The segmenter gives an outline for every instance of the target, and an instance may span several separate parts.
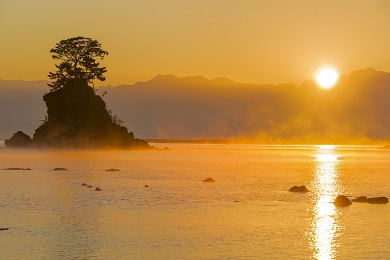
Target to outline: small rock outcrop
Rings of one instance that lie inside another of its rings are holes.
[[[13,167],[9,168],[2,169],[4,170],[21,170],[26,171],[27,170],[28,171],[32,169],[30,168],[24,168]]]
[[[10,139],[7,139],[4,141],[5,147],[10,148],[28,148],[32,146],[33,140],[28,135],[21,131],[17,131]]]
[[[378,197],[368,198],[365,196],[361,196],[354,199],[352,199],[352,202],[368,203],[373,204],[387,204],[388,202],[388,198],[386,197]]]
[[[87,184],[86,183],[82,183],[81,187],[82,186],[87,186]]]
[[[388,198],[386,197],[376,197],[372,198],[368,198],[367,202],[373,204],[387,204],[388,202]]]
[[[112,172],[121,171],[119,169],[115,168],[111,168],[109,169],[104,170],[107,171]]]
[[[368,202],[368,198],[365,196],[360,196],[355,199],[350,200],[353,202],[365,203]]]
[[[98,186],[97,188],[96,186],[95,191],[101,191],[101,190]]]
[[[289,191],[292,192],[296,192],[305,193],[310,191],[304,186],[294,186],[290,188]]]
[[[336,206],[345,207],[351,205],[352,203],[346,196],[342,195],[338,195],[333,203]]]
[[[69,169],[65,168],[57,167],[58,168],[54,168],[53,171],[66,171]]]
[[[206,182],[210,183],[211,182],[215,182],[215,180],[210,177],[210,178],[205,179],[201,182]]]

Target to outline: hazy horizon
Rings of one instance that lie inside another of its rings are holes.
[[[238,83],[225,78],[213,79],[209,80],[202,76],[190,76],[181,78],[171,75],[159,75],[146,82],[139,82],[133,85],[104,86],[97,88],[97,94],[102,95],[109,109],[124,121],[124,125],[138,137],[145,139],[198,140],[239,140],[245,142],[291,144],[295,143],[310,144],[325,143],[348,144],[386,144],[390,137],[390,125],[386,115],[390,105],[387,101],[390,96],[390,73],[378,71],[371,68],[367,68],[342,75],[332,89],[321,89],[314,80],[306,80],[300,86],[290,83],[274,85],[262,85]],[[0,132],[0,140],[9,138],[17,131],[22,130],[31,136],[44,118],[47,110],[41,96],[49,90],[45,81],[30,82],[2,80],[0,84],[4,94],[0,97],[0,106],[5,113],[0,116],[3,126]]]

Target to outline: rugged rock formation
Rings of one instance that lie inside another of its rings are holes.
[[[122,126],[122,121],[115,116],[107,107],[103,99],[98,95],[96,95],[94,89],[88,85],[86,81],[81,79],[72,79],[63,87],[54,91],[45,94],[43,98],[47,107],[47,115],[46,119],[41,126],[36,129],[31,142],[27,146],[29,136],[23,137],[19,132],[12,138],[5,143],[6,147],[27,147],[32,146],[38,148],[80,148],[84,149],[107,148],[149,148],[150,146],[145,141],[135,138],[132,132],[129,133],[126,127]]]
[[[17,131],[10,139],[5,140],[5,147],[20,148],[24,148],[29,147],[32,145],[33,141],[29,136],[21,131]]]
[[[344,207],[351,205],[352,203],[346,196],[342,195],[338,195],[333,203],[335,206],[339,206]]]
[[[304,193],[308,192],[307,188],[304,186],[294,186],[290,188],[289,191],[292,192],[299,192]]]

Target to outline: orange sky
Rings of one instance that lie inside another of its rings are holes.
[[[353,70],[369,67],[390,72],[390,0],[330,0],[324,1],[302,0],[295,1],[285,0],[264,1],[260,0],[168,0],[164,1],[156,0],[66,0],[35,1],[27,0],[0,0],[0,30],[1,36],[0,47],[0,79],[13,79],[34,80],[47,79],[48,71],[54,71],[54,64],[49,51],[60,40],[80,35],[98,40],[109,54],[102,63],[108,69],[106,81],[99,85],[131,84],[136,82],[148,80],[159,74],[173,74],[180,77],[200,74],[208,78],[226,77],[239,82],[264,83],[292,82],[298,84],[312,77],[317,68],[326,65],[333,65],[342,73],[348,73]]]

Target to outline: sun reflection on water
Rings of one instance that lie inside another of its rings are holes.
[[[316,163],[313,182],[311,186],[314,194],[313,199],[315,203],[313,210],[313,216],[311,219],[309,235],[310,244],[314,252],[313,257],[317,259],[335,259],[336,248],[338,247],[337,237],[339,236],[340,227],[339,220],[340,216],[332,202],[336,196],[340,193],[341,186],[338,180],[338,176],[337,167],[339,162],[339,158],[336,152],[335,146],[318,146],[317,152],[314,156]]]

